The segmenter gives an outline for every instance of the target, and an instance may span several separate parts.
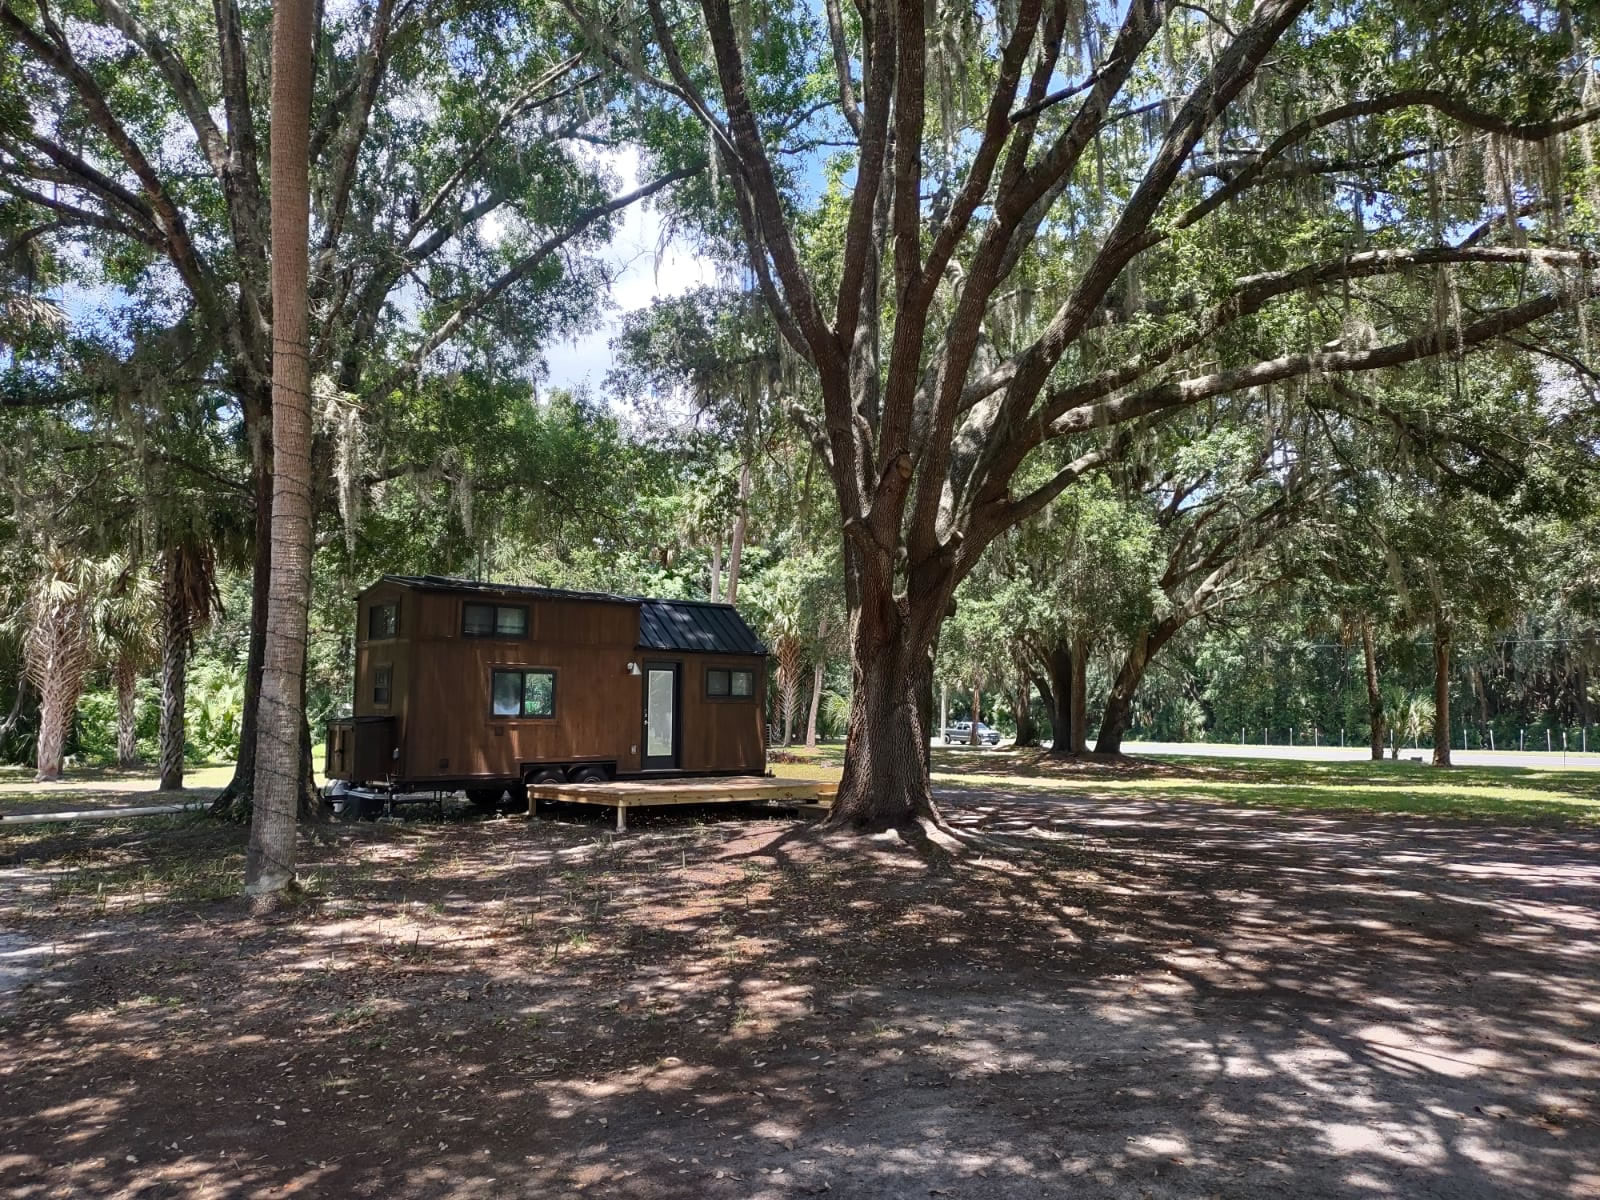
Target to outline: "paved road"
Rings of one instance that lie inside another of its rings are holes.
[[[1203,743],[1168,743],[1124,741],[1124,751],[1131,755],[1173,755],[1270,758],[1309,761],[1362,760],[1368,755],[1365,747],[1309,746]],[[1462,750],[1452,749],[1452,763],[1464,766],[1505,766],[1535,768],[1600,768],[1600,753],[1527,752]],[[1425,748],[1421,750],[1402,749],[1401,758],[1422,756],[1426,762],[1432,752]]]

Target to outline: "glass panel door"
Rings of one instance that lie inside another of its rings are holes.
[[[645,742],[641,765],[646,769],[669,769],[677,765],[675,715],[678,670],[676,664],[647,664],[645,671]]]

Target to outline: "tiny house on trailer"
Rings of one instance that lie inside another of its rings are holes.
[[[443,577],[385,576],[357,595],[355,687],[352,715],[328,724],[325,775],[354,787],[397,792],[463,790],[478,805],[494,806],[508,789],[518,798],[527,784],[694,775],[765,774],[766,650],[732,605],[491,584]]]

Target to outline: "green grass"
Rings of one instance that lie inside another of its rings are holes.
[[[1441,770],[1425,764],[1390,760],[1379,763],[1356,759],[1338,762],[1201,756],[1137,759],[1121,764],[1055,762],[1039,751],[974,750],[933,748],[933,780],[936,786],[1002,788],[1108,799],[1135,797],[1277,808],[1423,815],[1532,822],[1600,823],[1600,770],[1497,767],[1458,767]],[[771,770],[782,777],[837,781],[843,747],[829,746],[810,751],[799,748],[784,752],[799,761],[774,761]]]
[[[1469,767],[1442,769],[1418,763],[1387,761],[1308,762],[1253,758],[1178,757],[1139,761],[1129,766],[1055,764],[1036,752],[991,755],[982,760],[955,761],[935,751],[933,781],[947,786],[1011,787],[1108,798],[1143,797],[1290,809],[1335,810],[1540,822],[1555,821],[1600,824],[1600,770]]]

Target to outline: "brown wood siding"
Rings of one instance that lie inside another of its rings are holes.
[[[526,641],[514,642],[486,638],[444,640],[419,646],[415,683],[419,696],[431,697],[425,720],[420,709],[409,730],[405,753],[412,775],[517,777],[524,763],[601,759],[616,762],[618,771],[638,770],[637,679],[626,671],[632,647]],[[491,716],[491,674],[496,667],[549,669],[556,675],[553,718],[512,718]]]
[[[393,718],[393,745],[403,749],[400,757],[390,756],[389,772],[400,776],[408,770],[403,754],[407,728],[408,706],[411,695],[411,649],[421,598],[414,592],[392,584],[379,584],[358,593],[356,608],[356,663],[352,712],[355,717],[385,716]],[[398,604],[396,638],[374,641],[369,638],[370,610],[373,606],[388,603]],[[386,705],[376,704],[373,699],[375,668],[386,665],[391,668],[390,702]]]
[[[354,715],[394,717],[394,775],[410,780],[520,777],[524,764],[597,760],[614,763],[619,774],[639,772],[643,709],[642,678],[627,671],[628,662],[675,661],[681,664],[680,770],[702,772],[763,771],[765,767],[765,660],[757,656],[719,656],[639,650],[637,606],[630,603],[425,590],[384,582],[358,594]],[[491,716],[491,671],[496,667],[545,668],[556,673],[554,718],[504,718]],[[528,608],[528,634],[525,638],[463,637],[463,605],[467,603],[513,604]],[[753,671],[755,695],[747,699],[707,699],[704,672],[709,665]],[[399,604],[397,638],[373,642],[368,637],[370,607],[391,602]],[[390,705],[372,703],[373,671],[384,664],[392,668]]]
[[[765,770],[765,727],[763,698],[766,690],[765,659],[752,656],[683,655],[681,769],[692,772]],[[746,698],[706,696],[705,671],[712,668],[751,670],[754,676],[753,696]]]

